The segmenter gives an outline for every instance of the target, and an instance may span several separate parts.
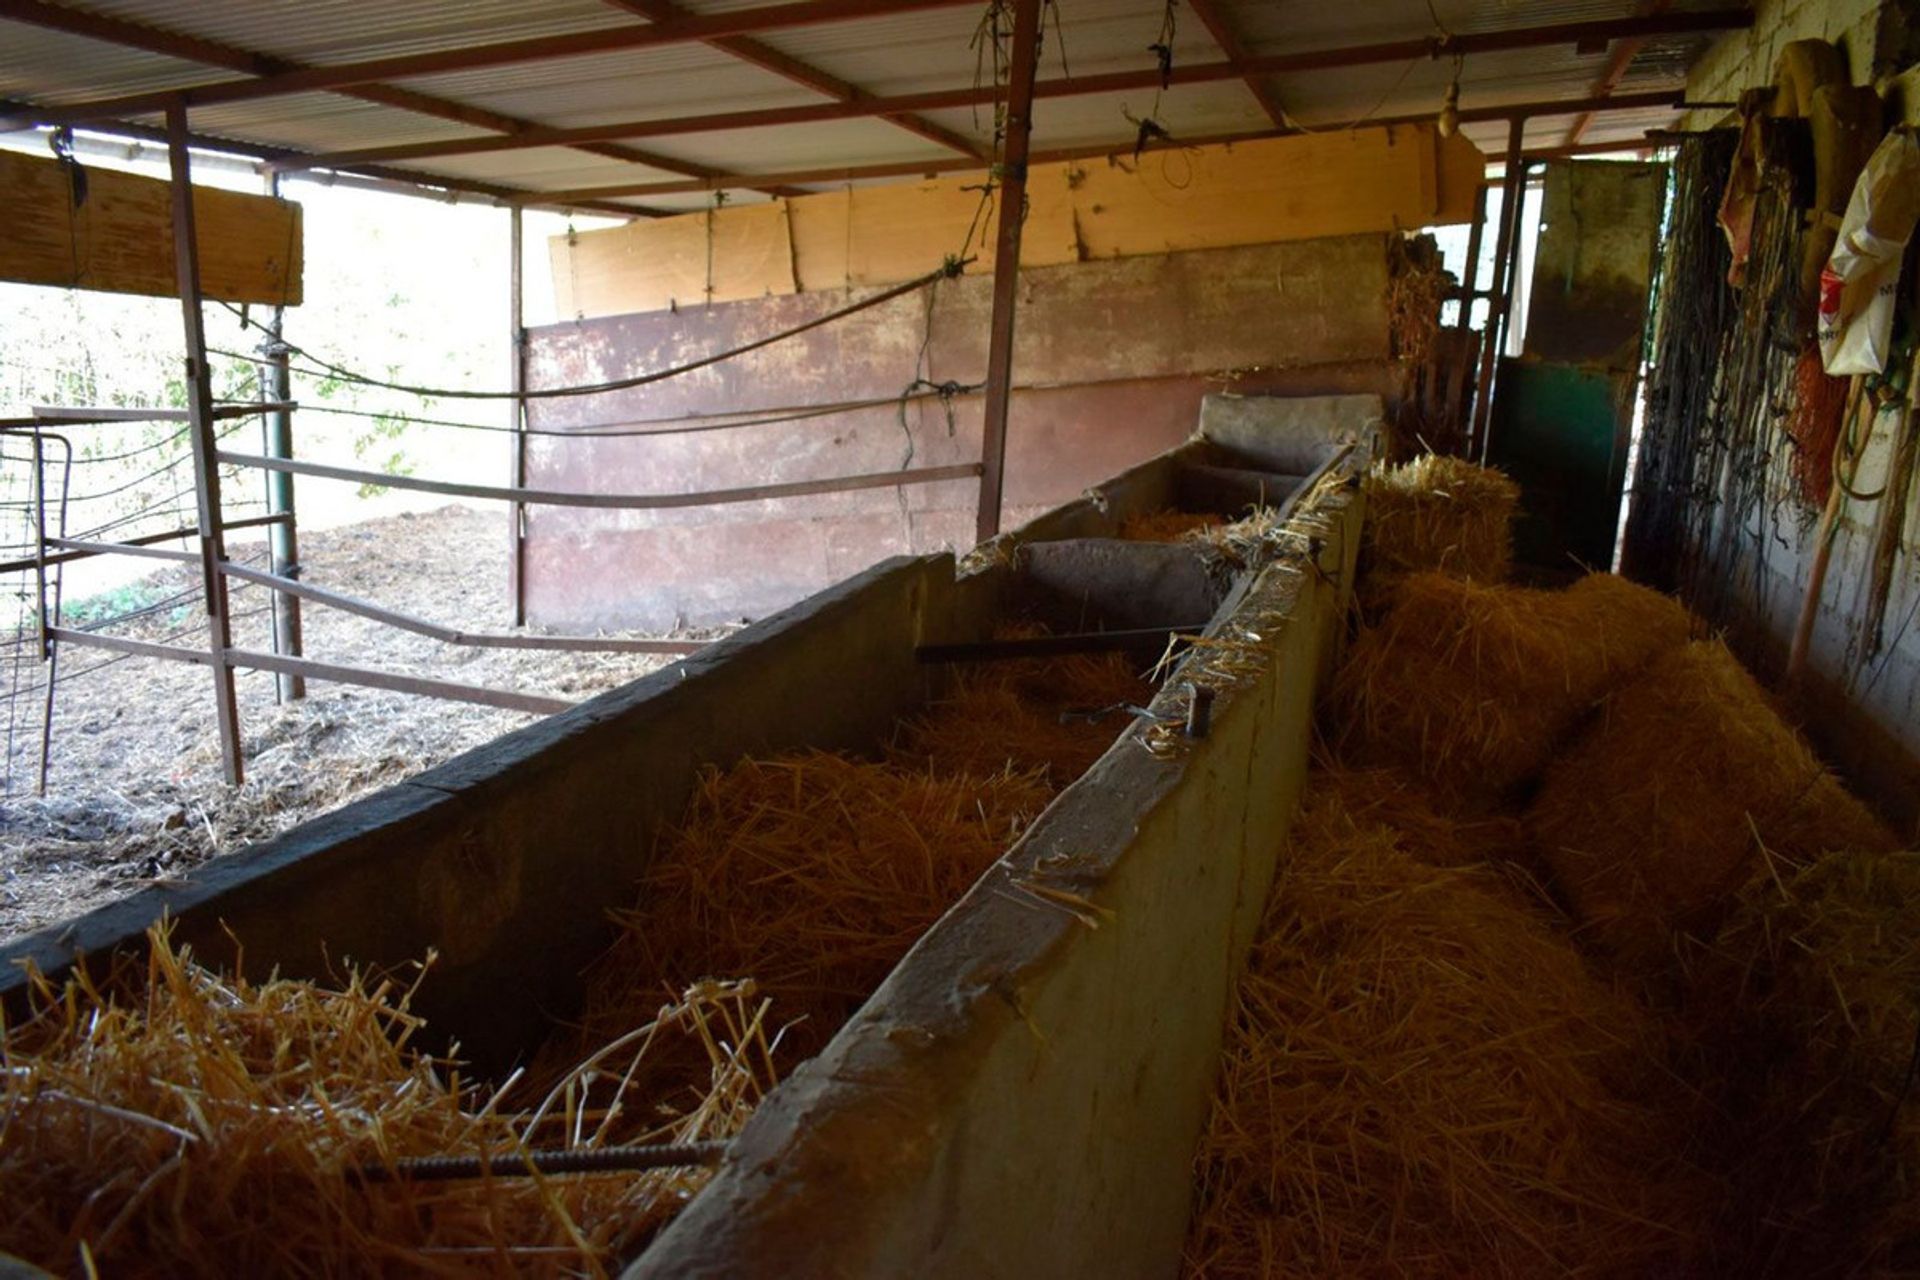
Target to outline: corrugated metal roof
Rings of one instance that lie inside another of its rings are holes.
[[[324,64],[437,51],[532,37],[633,27],[644,21],[610,0],[87,0],[87,11],[288,60]],[[820,103],[822,95],[708,45],[687,42],[410,78],[403,87],[455,103],[558,128]],[[1635,0],[1376,0],[1347,4],[1214,0],[1251,52],[1293,52],[1430,36],[1440,26],[1454,33],[1632,16]],[[980,4],[774,30],[754,37],[762,43],[867,92],[887,95],[971,87],[981,78]],[[59,104],[235,79],[230,71],[15,22],[0,22],[0,96],[32,103]],[[211,137],[322,153],[484,136],[476,127],[327,92],[195,107],[192,126]],[[812,125],[682,134],[636,141],[635,147],[681,162],[734,173],[946,159],[954,152],[877,118]],[[1272,124],[1241,81],[1224,80],[1169,89],[1043,100],[1035,109],[1036,147],[1130,146],[1138,119],[1150,114],[1177,137],[1265,130]],[[1290,73],[1264,83],[1303,125],[1435,112],[1454,71],[1451,58]],[[1057,0],[1058,28],[1049,27],[1042,78],[1152,69],[1166,0]],[[674,175],[573,149],[546,147],[405,162],[421,173],[540,191],[667,179]],[[1581,53],[1565,45],[1469,57],[1461,74],[1463,107],[1585,97],[1607,64],[1606,51]],[[1708,40],[1704,36],[1656,39],[1638,54],[1619,92],[1677,88]],[[1203,23],[1185,5],[1175,8],[1174,65],[1217,62],[1223,56]],[[1588,128],[1587,139],[1633,138],[1672,120],[1670,111],[1601,114]],[[928,120],[964,137],[980,140],[989,128],[989,112],[960,109],[930,113]],[[680,0],[683,10],[706,14],[756,9],[773,0]],[[1530,146],[1563,142],[1569,120],[1538,120],[1527,131]],[[1484,148],[1502,148],[1507,128],[1495,123],[1466,130]],[[1724,0],[1680,0],[1677,9],[1705,8]]]

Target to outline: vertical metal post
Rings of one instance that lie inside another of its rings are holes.
[[[36,611],[40,656],[43,663],[50,658],[52,650],[47,586],[46,499],[44,444],[40,425],[36,423],[31,441],[32,479],[32,503],[35,529]]]
[[[1478,286],[1480,253],[1483,241],[1488,202],[1488,188],[1484,181],[1477,188],[1473,215],[1466,252],[1466,267],[1462,281],[1464,295],[1460,319],[1462,328],[1470,327]]]
[[[270,570],[276,576],[293,578],[300,575],[295,511],[294,478],[290,472],[266,471],[264,475],[269,513],[284,517],[268,528]],[[276,304],[269,312],[266,358],[262,363],[262,399],[283,403],[291,401],[289,353],[282,340],[284,308]],[[296,595],[273,591],[273,652],[298,658],[303,652],[301,602]],[[293,457],[292,412],[281,408],[264,416],[265,455],[289,460]],[[276,672],[276,700],[282,703],[306,697],[304,676]],[[267,194],[278,198],[281,177],[276,172],[266,179]]]
[[[526,474],[526,403],[523,397],[526,378],[526,334],[524,322],[523,263],[523,212],[516,204],[510,208],[510,386],[516,397],[509,402],[512,428],[509,487],[524,489]],[[517,501],[509,503],[510,537],[510,586],[513,626],[524,626],[526,619],[525,563],[526,505]]]
[[[1511,296],[1507,267],[1511,246],[1518,230],[1518,210],[1524,203],[1524,164],[1522,158],[1525,117],[1515,116],[1510,121],[1502,190],[1503,201],[1496,243],[1493,279],[1489,287],[1491,295],[1483,336],[1472,432],[1469,436],[1469,450],[1484,459],[1491,411],[1493,383],[1499,352],[1499,340],[1506,302]]]
[[[231,638],[225,577],[219,568],[225,557],[210,375],[207,363],[185,103],[176,101],[166,109],[177,288],[182,302],[186,382],[203,583],[222,757],[227,783],[238,786],[244,779],[233,669],[228,660]]]
[[[982,463],[976,537],[983,542],[999,532],[1003,491],[1007,425],[1010,399],[1017,290],[1034,83],[1038,59],[1041,0],[1015,0],[1005,137],[999,185],[999,206],[983,428]]]

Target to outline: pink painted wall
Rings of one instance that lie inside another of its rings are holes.
[[[1183,440],[1195,426],[1201,396],[1211,391],[1394,391],[1399,373],[1389,359],[1386,238],[1360,237],[1048,267],[1022,273],[1003,525],[1012,526]],[[696,373],[611,395],[532,402],[531,424],[554,430],[624,426],[739,411],[786,411],[880,399],[886,403],[736,430],[610,438],[529,438],[527,484],[536,488],[606,492],[683,492],[977,461],[980,448],[980,396],[956,397],[950,419],[940,400],[896,401],[916,378],[974,384],[984,377],[989,281],[962,278]],[[889,555],[971,545],[978,483],[965,480],[701,508],[626,512],[534,507],[529,514],[526,585],[530,621],[559,628],[662,627],[761,616]],[[791,327],[847,304],[848,294],[816,293],[546,326],[529,334],[530,387],[604,381],[675,364]]]

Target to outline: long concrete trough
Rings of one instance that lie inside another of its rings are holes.
[[[1084,630],[1206,621],[1205,638],[1174,666],[1150,707],[913,949],[856,1017],[763,1103],[708,1186],[633,1265],[628,1276],[1171,1275],[1177,1266],[1191,1192],[1190,1164],[1214,1080],[1224,1017],[1304,779],[1313,695],[1341,633],[1357,557],[1361,497],[1352,481],[1369,459],[1382,408],[1370,395],[1291,400],[1213,396],[1191,441],[968,555],[891,559],[667,668],[251,849],[0,950],[0,998],[21,998],[24,960],[53,975],[83,958],[143,945],[143,931],[165,913],[201,959],[319,980],[351,964],[397,966],[437,949],[441,962],[413,1006],[484,1075],[502,1076],[579,1005],[580,972],[610,941],[609,910],[629,904],[657,833],[680,819],[702,767],[811,746],[865,752],[940,687],[946,668],[922,660],[925,647],[984,642],[1014,613]],[[1171,508],[1233,512],[1252,502],[1283,503],[1292,515],[1239,570],[1187,548],[1116,540],[1126,517]],[[1196,685],[1213,692],[1204,736],[1182,729]]]

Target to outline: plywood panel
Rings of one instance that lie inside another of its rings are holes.
[[[1424,124],[1329,132],[1036,166],[1030,172],[1021,264],[1033,268],[1085,260],[1300,241],[1469,220],[1485,161],[1466,138],[1440,139],[1434,126]],[[715,301],[797,289],[804,292],[895,284],[932,271],[953,253],[975,258],[970,275],[991,272],[997,207],[982,197],[983,173],[969,173],[798,197],[774,206],[748,206],[649,222],[554,241],[555,280],[562,314],[588,317],[665,309],[704,297],[707,225],[730,229],[786,209],[792,283],[785,287],[753,274],[769,259],[761,240],[743,231],[738,241],[714,237]],[[727,261],[731,243],[756,256],[744,264]]]
[[[773,202],[635,222],[603,231],[554,238],[550,243],[557,306],[561,315],[586,316],[671,309],[796,292],[792,242],[785,204]]]
[[[1435,161],[1431,130],[1421,126],[1328,132],[1203,148],[1168,149],[1083,163],[1075,194],[1080,236],[1090,257],[1113,257],[1306,239],[1426,225],[1435,211],[1430,174]]]
[[[57,160],[14,153],[0,155],[0,280],[157,296],[176,296],[170,182],[97,168],[84,169],[84,198],[78,200],[68,166]],[[301,207],[293,202],[196,186],[194,196],[203,292],[211,298],[242,302],[298,304],[302,298],[303,249]]]

